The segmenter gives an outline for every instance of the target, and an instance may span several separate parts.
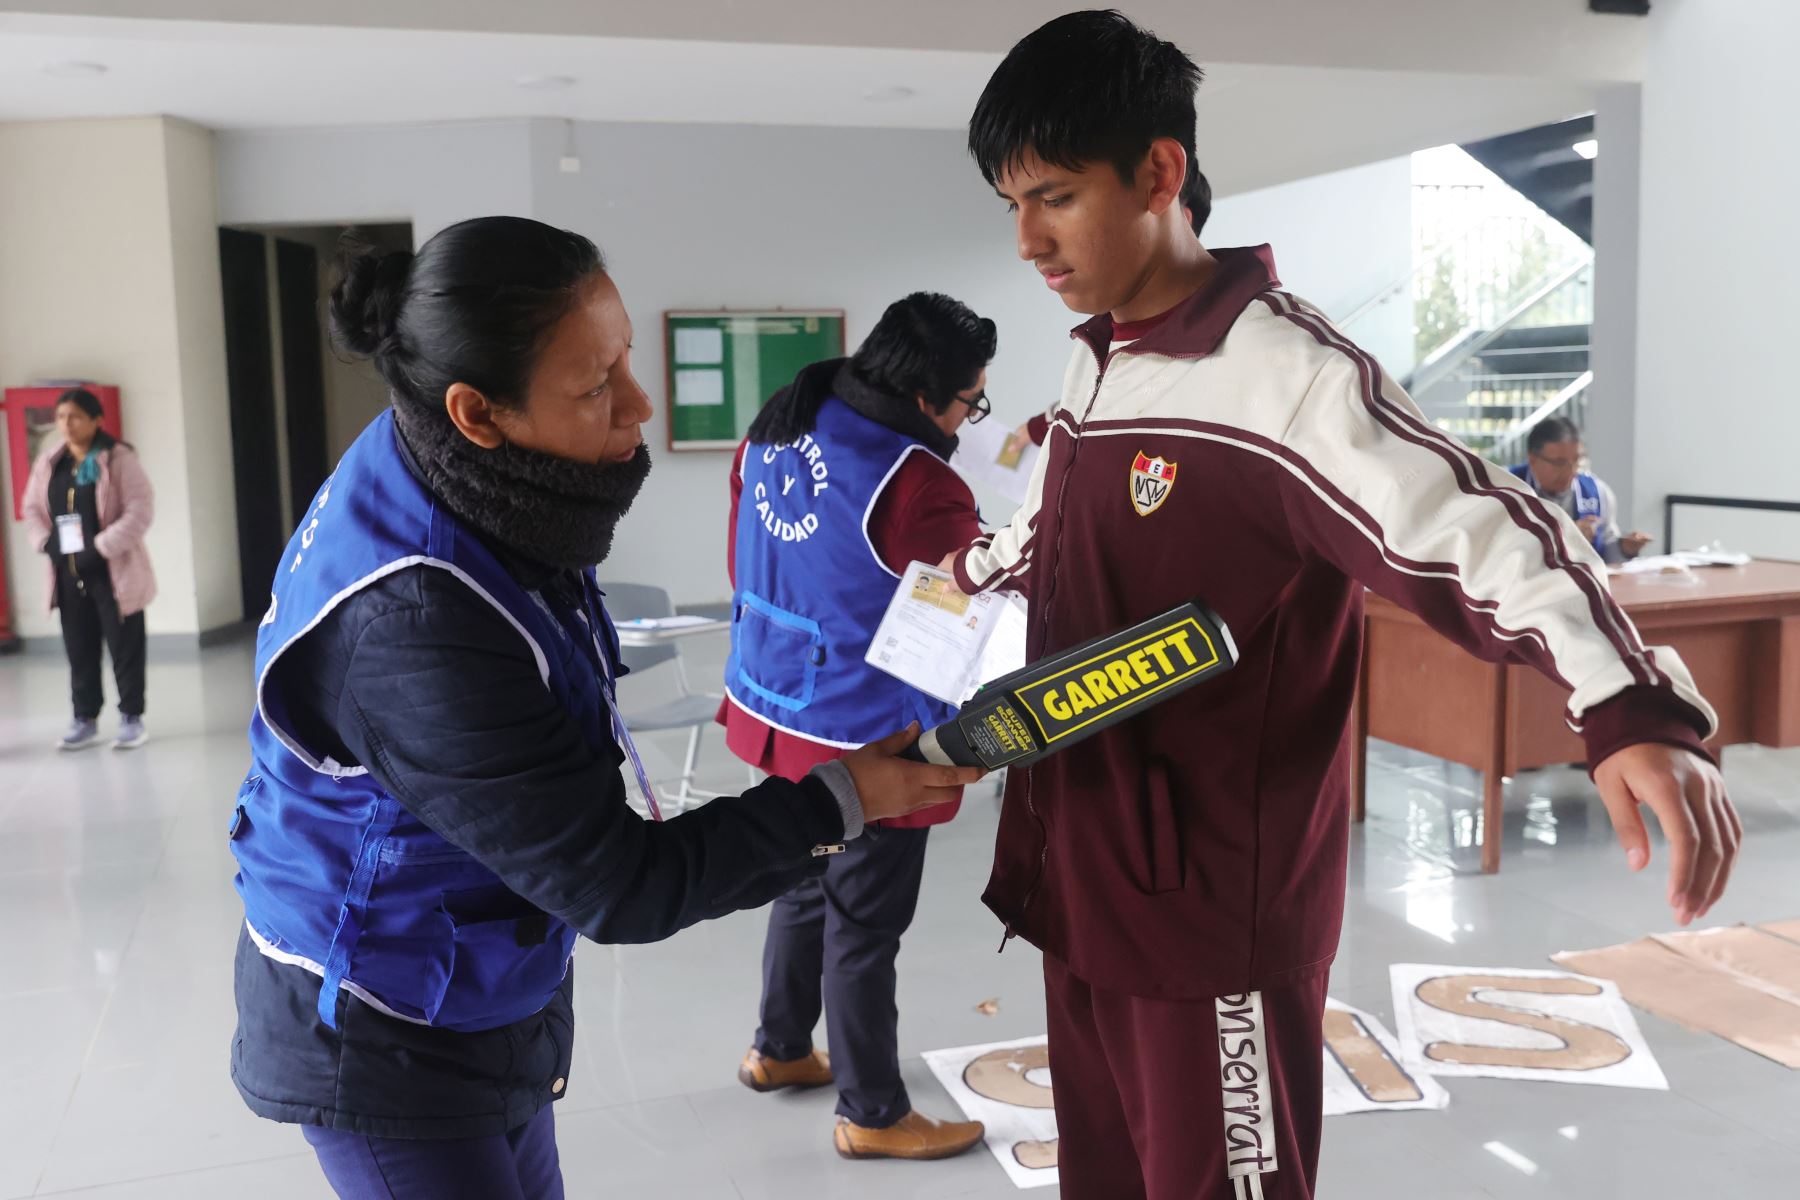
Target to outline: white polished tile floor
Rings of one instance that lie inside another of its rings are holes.
[[[329,1197],[298,1131],[250,1116],[225,1073],[233,1016],[229,965],[240,914],[223,833],[233,788],[244,769],[250,656],[243,644],[198,652],[152,651],[149,747],[132,754],[48,750],[66,720],[66,668],[55,653],[0,659],[0,1200],[51,1195],[133,1200],[309,1200]],[[944,1163],[844,1162],[830,1148],[830,1094],[756,1096],[736,1084],[733,1072],[754,1028],[763,915],[749,912],[693,929],[660,946],[582,948],[578,956],[576,1070],[556,1116],[571,1198],[1004,1197],[1016,1191],[984,1151]],[[1485,1080],[1452,1080],[1447,1111],[1332,1118],[1326,1123],[1320,1194],[1332,1198],[1800,1196],[1800,1073],[1640,1012],[1642,1027],[1672,1084],[1669,1093]],[[1392,1022],[1386,967],[1395,960],[1541,968],[1554,950],[1605,945],[1669,927],[1658,878],[1629,878],[1584,775],[1562,769],[1523,776],[1508,789],[1502,874],[1478,875],[1479,780],[1470,772],[1380,746],[1373,753],[1369,823],[1353,834],[1348,914],[1332,994]],[[921,1109],[952,1116],[950,1102],[916,1055],[926,1049],[1041,1034],[1044,1020],[1036,953],[1016,942],[998,956],[999,927],[979,904],[998,807],[984,789],[953,824],[934,832],[920,911],[900,960],[901,1043],[909,1089]],[[1708,924],[1800,917],[1800,753],[1741,748],[1729,752],[1727,774],[1751,835],[1738,877]],[[702,782],[725,789],[743,777],[713,733],[702,760]],[[723,651],[715,642],[691,653],[695,680],[717,677]],[[626,706],[659,698],[663,681],[626,680]],[[651,739],[657,769],[673,769],[681,739]],[[975,1008],[998,997],[996,1016]]]

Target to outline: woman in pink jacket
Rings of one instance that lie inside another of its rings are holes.
[[[155,580],[143,539],[153,517],[153,489],[134,450],[100,429],[101,403],[90,391],[75,388],[60,396],[55,416],[62,440],[37,457],[24,499],[25,519],[34,541],[49,557],[49,603],[59,614],[72,674],[73,721],[59,743],[61,750],[78,750],[99,742],[98,719],[103,703],[101,664],[102,642],[111,651],[122,719],[114,748],[131,749],[144,744],[145,630],[143,611],[155,595]]]

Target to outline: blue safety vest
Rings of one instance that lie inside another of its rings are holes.
[[[1601,492],[1596,478],[1586,473],[1578,473],[1575,483],[1576,519],[1602,516]],[[1537,486],[1527,462],[1509,468],[1510,472],[1536,491]],[[1606,549],[1604,528],[1599,528],[1591,542],[1597,551],[1604,555]]]
[[[910,453],[931,453],[921,442],[858,414],[834,396],[822,405],[814,431],[794,444],[749,444],[745,449],[735,540],[736,583],[726,685],[732,701],[768,724],[812,741],[836,747],[855,747],[898,730],[916,718],[927,729],[952,717],[956,709],[865,663],[865,656],[899,580],[877,556],[867,530],[876,498]]]
[[[508,889],[493,872],[411,816],[362,766],[344,766],[303,743],[289,722],[276,665],[282,654],[344,599],[396,570],[419,564],[451,573],[500,611],[530,647],[546,688],[556,695],[596,749],[612,752],[609,669],[618,647],[590,570],[582,575],[586,612],[562,611],[519,585],[479,540],[432,497],[406,467],[390,411],[367,427],[320,490],[276,569],[270,605],[258,631],[255,664],[258,702],[249,727],[253,764],[238,794],[229,836],[250,934],[264,954],[321,975],[318,1015],[333,1028],[340,988],[396,1018],[457,1030],[487,1030],[529,1017],[547,1004],[567,972],[577,933]]]

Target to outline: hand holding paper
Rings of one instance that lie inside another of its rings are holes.
[[[988,486],[1016,503],[1025,502],[1033,469],[1040,451],[1026,436],[1021,443],[1017,431],[1006,431],[989,422],[966,424],[958,430],[958,447],[950,462],[968,480]]]
[[[938,699],[959,705],[984,682],[1023,665],[1025,616],[1022,604],[1009,593],[986,593],[971,597],[958,590],[953,579],[940,568],[914,561],[905,572],[864,658],[869,664]]]

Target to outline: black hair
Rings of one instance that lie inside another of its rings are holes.
[[[929,405],[941,414],[961,392],[972,386],[997,352],[997,325],[947,295],[917,291],[889,305],[846,365],[852,382],[884,412],[891,406],[896,417],[918,416],[915,397],[922,393]],[[841,360],[808,368],[759,411],[748,432],[749,441],[759,444],[791,443],[814,429],[820,404],[830,395]]]
[[[340,249],[340,279],[331,291],[330,314],[333,337],[340,349],[355,357],[372,359],[396,401],[419,413],[442,412],[445,393],[457,381],[479,390],[490,402],[510,408],[524,403],[533,366],[555,324],[574,307],[584,284],[605,270],[604,259],[592,241],[578,234],[524,218],[496,216],[466,220],[439,231],[417,252],[378,253],[347,233]]]
[[[66,390],[59,396],[55,406],[59,407],[66,403],[74,404],[92,419],[99,420],[103,418],[103,406],[98,397],[85,388],[76,387]]]
[[[1189,182],[1183,194],[1183,204],[1189,210],[1191,227],[1197,237],[1201,235],[1204,226],[1209,218],[1212,206],[1212,194],[1210,184],[1206,177],[1196,169],[1191,169]]]
[[[1029,151],[1047,163],[1076,171],[1095,161],[1109,161],[1129,186],[1155,138],[1173,138],[1186,150],[1188,175],[1180,192],[1197,235],[1211,212],[1211,189],[1197,165],[1195,95],[1204,73],[1181,49],[1134,24],[1116,9],[1072,12],[1049,21],[1016,43],[988,81],[969,123],[968,148],[990,186],[1003,170],[1017,165]]]
[[[943,412],[961,391],[971,387],[997,351],[997,330],[994,321],[979,316],[961,302],[940,293],[915,292],[890,305],[851,358],[851,369],[860,380],[879,391],[901,398],[909,407],[919,392],[936,411]]]
[[[1580,442],[1582,438],[1580,429],[1571,419],[1563,417],[1549,417],[1532,427],[1528,436],[1527,447],[1529,453],[1536,454],[1549,445],[1565,442]]]
[[[89,418],[98,421],[103,419],[104,411],[102,403],[97,396],[86,388],[77,387],[65,390],[57,399],[56,407],[66,404],[73,404],[84,412]],[[95,450],[106,450],[119,443],[114,437],[102,428],[95,431],[92,447]]]

